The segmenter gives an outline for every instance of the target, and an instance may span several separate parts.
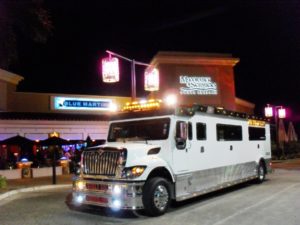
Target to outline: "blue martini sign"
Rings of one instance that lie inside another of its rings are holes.
[[[111,99],[91,98],[85,98],[65,97],[52,97],[52,105],[54,110],[73,110],[94,111],[105,111],[110,110],[110,109],[112,105],[112,101]]]

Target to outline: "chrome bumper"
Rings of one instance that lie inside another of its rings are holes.
[[[143,208],[142,197],[142,188],[145,182],[114,182],[82,180],[81,181],[85,182],[85,186],[79,191],[75,184],[78,181],[74,181],[73,188],[72,197],[68,200],[67,204],[78,206],[91,205],[98,206],[107,207],[115,209],[129,209],[134,210]]]

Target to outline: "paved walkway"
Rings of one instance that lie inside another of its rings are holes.
[[[70,175],[60,175],[56,177],[56,183],[54,186],[52,183],[52,176],[48,177],[34,178],[7,180],[7,187],[5,188],[0,189],[0,200],[14,194],[21,192],[36,190],[41,189],[46,189],[64,187],[71,187],[72,182],[73,174],[68,174]],[[284,160],[276,160],[272,162],[272,167],[275,171],[276,173],[276,169],[277,169],[300,170],[300,158],[296,159]]]
[[[300,170],[300,158],[298,158],[296,159],[280,160],[276,160],[272,161],[272,168],[276,170],[277,169],[281,169],[296,170]]]
[[[48,177],[33,178],[15,179],[11,180],[7,180],[7,187],[5,188],[0,188],[0,200],[20,192],[26,192],[35,190],[48,189],[66,187],[71,187],[72,182],[73,174],[68,174],[70,175],[60,175],[56,176],[56,184],[53,184],[52,176]]]

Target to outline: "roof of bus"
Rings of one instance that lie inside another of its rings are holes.
[[[206,114],[211,116],[226,117],[237,119],[241,119],[246,120],[251,119],[253,120],[268,121],[264,118],[260,118],[253,115],[249,115],[245,113],[232,111],[224,109],[224,108],[208,106],[193,104],[195,105],[188,106],[166,107],[157,108],[152,110],[127,111],[122,112],[111,116],[109,120],[117,120],[128,119],[139,118],[152,117],[168,115],[186,116],[189,117],[193,116],[197,113]]]

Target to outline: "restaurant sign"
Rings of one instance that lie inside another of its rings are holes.
[[[97,111],[102,110],[100,111],[109,110],[112,104],[112,100],[111,99],[93,98],[85,98],[65,97],[61,97],[53,96],[51,100],[52,100],[52,109],[57,110],[70,110]]]
[[[217,95],[218,93],[217,86],[216,82],[212,81],[211,77],[207,76],[195,76],[181,75],[183,76],[179,76],[179,82],[182,86],[183,85],[180,89],[180,94],[183,95]]]

